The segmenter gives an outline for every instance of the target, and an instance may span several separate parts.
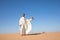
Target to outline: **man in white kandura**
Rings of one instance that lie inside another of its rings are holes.
[[[32,26],[31,22],[33,18],[34,17],[30,17],[30,19],[26,19],[26,25],[27,29],[26,30],[26,34],[29,34],[30,30],[31,32]]]
[[[30,30],[31,32],[32,27],[31,22],[33,18],[32,16],[30,19],[26,19],[25,16],[25,14],[23,14],[19,21],[20,31],[20,32],[22,35],[29,34]]]
[[[26,25],[26,20],[25,22],[26,18],[25,20],[25,14],[23,14],[19,21],[20,30],[20,34],[22,34],[22,35],[26,33],[25,29]]]

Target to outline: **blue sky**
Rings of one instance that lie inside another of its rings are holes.
[[[20,32],[20,28],[18,24],[19,22],[20,16],[21,18],[22,13],[25,13],[26,14],[26,18],[30,18],[28,17],[33,16],[34,18],[34,20],[32,22],[32,31],[30,32],[60,32],[60,0],[0,0],[0,34],[7,33],[19,33]]]

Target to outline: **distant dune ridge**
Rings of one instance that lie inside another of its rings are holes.
[[[0,34],[0,40],[60,40],[60,32],[50,32],[46,33],[45,32],[41,33],[35,33],[22,36],[21,35],[17,33],[18,34]]]

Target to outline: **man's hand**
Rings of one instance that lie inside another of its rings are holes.
[[[33,19],[35,18],[31,16],[32,20]]]
[[[31,18],[34,19],[34,17]]]

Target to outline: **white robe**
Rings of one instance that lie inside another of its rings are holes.
[[[31,23],[32,19],[26,19],[27,25],[26,34],[30,34],[28,33],[30,32],[32,28],[32,24]]]
[[[25,20],[25,18],[23,17],[21,17],[19,21],[19,27],[21,24],[20,30],[20,34],[23,34],[23,30],[25,30],[25,25],[26,27],[25,23],[26,25]]]
[[[31,32],[32,27],[31,23],[32,19],[26,19],[23,17],[21,17],[19,21],[19,25],[22,25],[20,28],[20,33],[22,34],[23,24],[25,28],[25,33],[28,34],[29,34],[30,30]]]

